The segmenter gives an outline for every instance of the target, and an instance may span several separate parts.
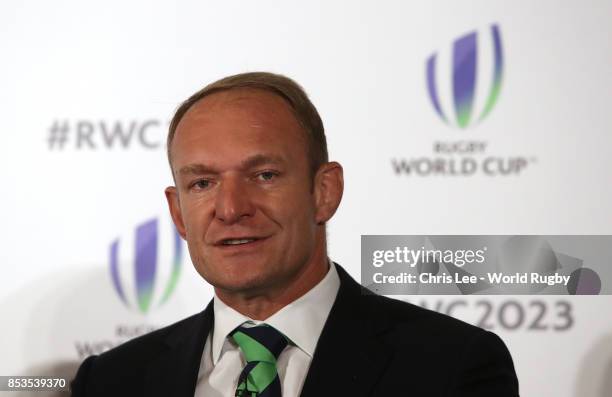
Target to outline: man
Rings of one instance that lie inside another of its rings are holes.
[[[182,104],[172,120],[168,137],[168,155],[176,186],[165,189],[170,211],[178,232],[187,242],[192,260],[199,274],[215,288],[215,298],[202,313],[124,344],[97,357],[91,356],[81,365],[73,384],[73,395],[78,396],[318,396],[518,396],[518,384],[510,354],[496,335],[446,316],[398,301],[370,294],[327,257],[325,225],[338,208],[344,190],[341,164],[329,162],[322,121],[301,87],[287,77],[266,73],[250,73],[227,77],[204,88]]]

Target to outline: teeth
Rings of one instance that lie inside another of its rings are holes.
[[[231,240],[227,240],[223,241],[223,244],[226,245],[236,245],[248,243],[253,241],[256,239],[229,239]]]

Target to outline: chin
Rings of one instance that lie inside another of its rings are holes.
[[[200,269],[197,269],[198,273],[210,284],[214,287],[227,291],[235,292],[260,290],[270,285],[270,275],[263,272],[252,271],[252,266],[249,270],[244,268],[251,265],[238,265],[228,266],[226,265],[220,268],[216,268],[213,272]]]
[[[269,288],[270,284],[260,279],[243,279],[239,280],[224,280],[220,282],[213,284],[214,287],[225,291],[231,293],[239,293],[248,294],[250,293],[257,294]]]

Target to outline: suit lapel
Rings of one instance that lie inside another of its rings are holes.
[[[193,397],[194,396],[202,354],[207,337],[213,326],[214,320],[213,305],[211,301],[205,310],[201,313],[188,320],[179,328],[170,333],[165,340],[167,347],[166,351],[158,356],[156,360],[150,363],[144,386],[147,392],[142,395],[153,396]]]
[[[369,308],[363,302],[363,295],[368,293],[341,267],[336,264],[341,283],[336,299],[318,342],[301,394],[302,397],[315,397],[331,395],[349,395],[368,396],[385,369],[392,355],[388,347],[379,343],[377,335],[385,329],[385,320],[382,314],[368,312]],[[152,397],[161,396],[190,397],[194,395],[204,346],[208,335],[213,328],[214,318],[212,300],[204,311],[188,320],[180,327],[168,335],[165,342],[167,346],[166,350],[150,363],[143,385],[144,395]]]
[[[352,395],[367,396],[383,372],[391,356],[389,349],[379,343],[376,337],[377,330],[384,326],[383,316],[379,316],[375,313],[365,313],[368,309],[363,303],[363,294],[367,292],[346,273],[340,266],[336,265],[341,282],[337,296],[318,343],[301,393],[302,397],[311,397],[326,395]],[[379,317],[380,321],[373,320]]]

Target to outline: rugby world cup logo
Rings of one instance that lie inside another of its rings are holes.
[[[182,257],[182,241],[174,226],[171,232],[165,233],[173,237],[165,244],[160,244],[159,235],[158,220],[154,218],[145,222],[137,227],[134,235],[132,244],[121,244],[121,240],[117,239],[112,242],[110,248],[110,270],[112,282],[117,295],[125,306],[129,308],[136,307],[141,313],[146,313],[153,307],[165,304],[175,289],[180,273]],[[161,250],[160,246],[168,247],[167,251],[174,251],[165,262],[158,259]],[[120,250],[126,251],[129,255],[133,249],[133,259],[121,260],[126,256],[121,254]]]
[[[446,123],[463,129],[476,124],[486,118],[496,104],[500,93],[503,75],[504,61],[500,29],[497,24],[492,24],[485,35],[474,32],[469,33],[455,40],[452,45],[452,51],[435,53],[429,57],[426,63],[426,73],[427,87],[431,103],[439,117]]]

